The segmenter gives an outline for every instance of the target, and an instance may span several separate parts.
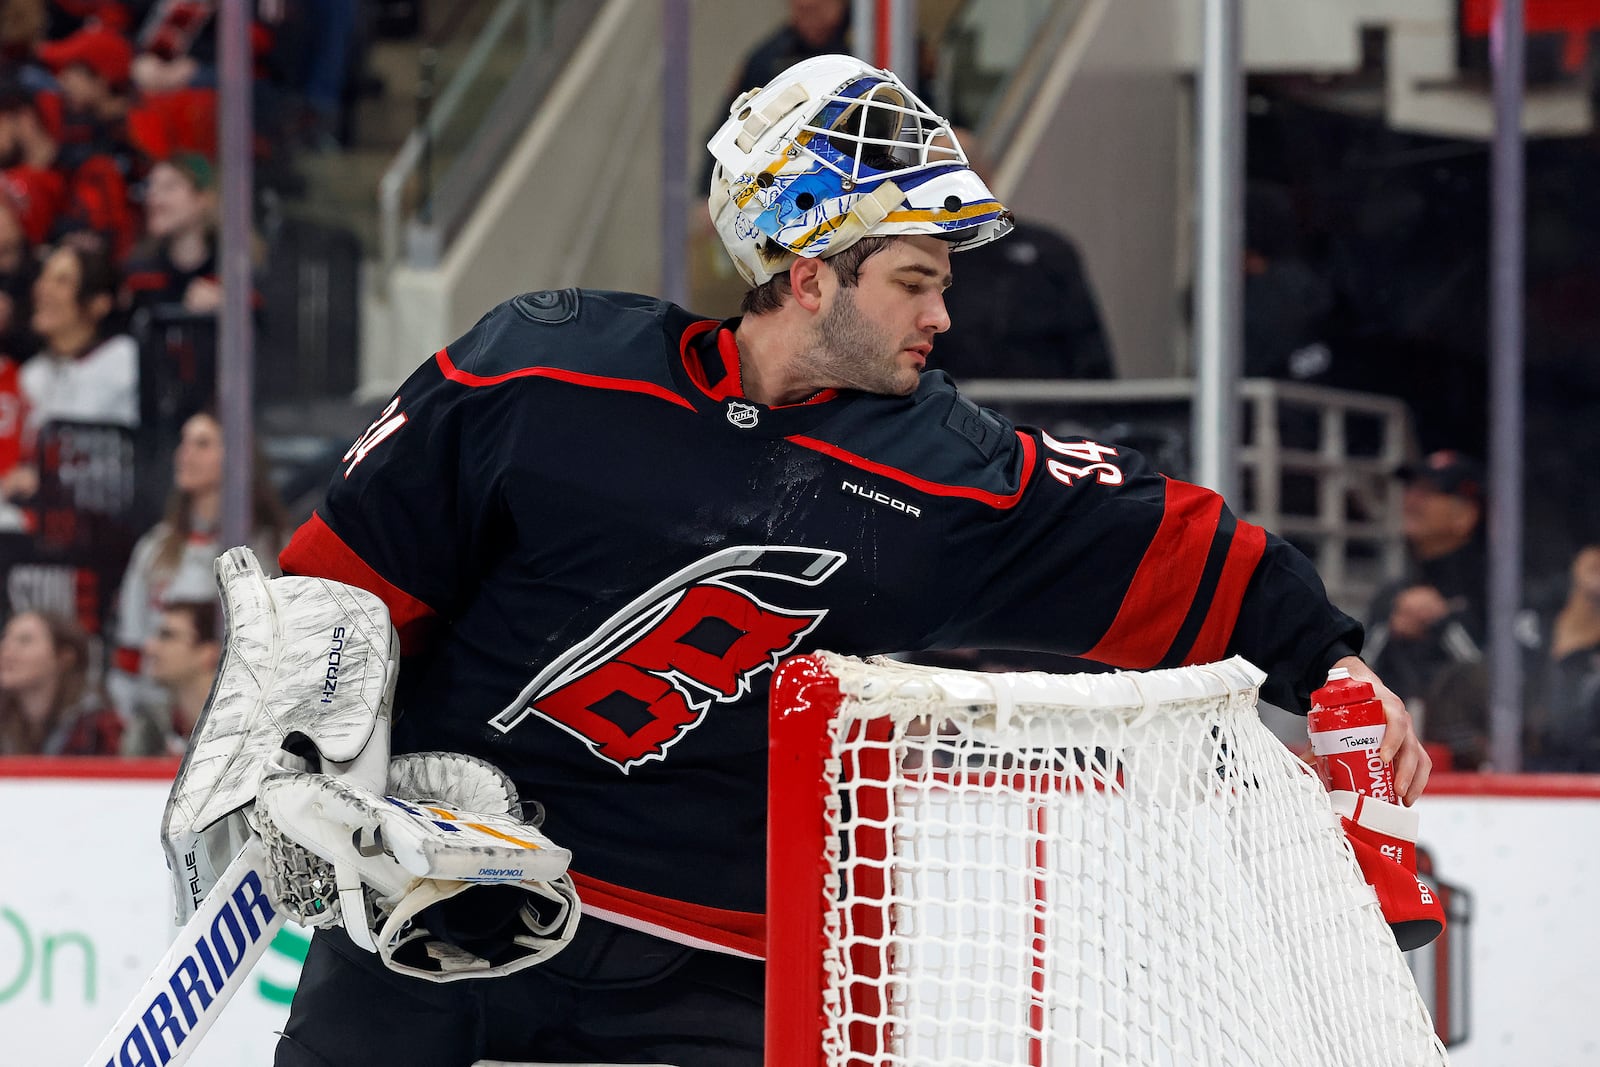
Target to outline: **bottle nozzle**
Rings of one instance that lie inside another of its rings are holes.
[[[1329,682],[1337,680],[1350,679],[1349,669],[1341,667],[1334,667],[1329,670],[1328,677]]]

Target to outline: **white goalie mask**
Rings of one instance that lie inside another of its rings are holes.
[[[715,160],[709,199],[710,212],[724,245],[745,280],[755,286],[786,270],[796,257],[825,258],[870,235],[934,235],[948,240],[952,252],[974,247],[1004,235],[1012,226],[1010,214],[971,168],[947,120],[933,112],[893,74],[846,55],[826,55],[795,64],[768,85],[745,92],[732,103],[729,117],[707,145]]]

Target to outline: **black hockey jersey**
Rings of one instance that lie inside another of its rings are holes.
[[[573,872],[587,912],[680,941],[758,957],[764,952],[766,692],[777,659],[819,648],[859,655],[968,646],[1055,651],[1136,669],[1245,656],[1270,674],[1268,698],[1300,707],[1334,660],[1359,648],[1360,626],[1331,606],[1307,559],[1284,542],[1232,516],[1213,492],[1159,476],[1134,452],[1014,426],[963,398],[943,373],[927,373],[911,397],[827,391],[802,404],[768,408],[742,398],[732,324],[701,320],[672,305],[630,294],[570,290],[526,295],[503,304],[413,374],[347,454],[325,502],[280,557],[284,572],[336,578],[377,592],[389,605],[407,655],[396,703],[395,750],[444,749],[476,754],[507,770],[526,796],[546,804],[548,834],[574,853]]]

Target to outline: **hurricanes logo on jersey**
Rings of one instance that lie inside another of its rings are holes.
[[[638,764],[665,758],[667,750],[700,722],[713,704],[733,702],[749,692],[753,676],[770,669],[822,620],[828,611],[775,606],[758,598],[741,579],[770,579],[814,588],[835,572],[847,557],[838,551],[805,548],[740,546],[720,550],[683,569],[651,588],[542,670],[510,706],[489,721],[496,729],[507,733],[531,715],[540,716],[582,740],[596,756],[615,764],[625,773]]]

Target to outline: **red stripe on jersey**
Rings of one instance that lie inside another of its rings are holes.
[[[1016,505],[1021,499],[1035,466],[1036,452],[1033,438],[1018,431],[1017,435],[1023,451],[1023,464],[1017,492],[1009,494],[1000,494],[969,487],[947,485],[926,480],[895,468],[866,459],[829,443],[812,438],[798,435],[785,438],[791,443],[820,452],[844,463],[893,480],[933,496],[964,498],[977,501],[998,509],[1008,509]]]
[[[1130,669],[1148,669],[1162,660],[1183,624],[1200,583],[1211,544],[1220,520],[1223,499],[1205,488],[1167,478],[1163,515],[1157,530],[1143,556],[1110,627],[1094,647],[1083,653],[1083,657]]]
[[[1225,562],[1202,627],[1185,659],[1187,663],[1213,662],[1223,658],[1237,619],[1245,591],[1266,546],[1266,533],[1261,527],[1239,520],[1229,546]]]
[[[764,915],[702,906],[656,896],[598,880],[569,870],[585,910],[606,915],[609,920],[631,928],[643,929],[679,943],[693,944],[761,959],[765,956],[766,924]]]
[[[691,411],[695,408],[689,401],[667,388],[651,383],[628,379],[620,379],[548,367],[529,367],[492,376],[482,376],[461,370],[454,365],[445,348],[436,353],[435,360],[446,379],[471,387],[491,386],[514,379],[529,377],[547,378],[587,387],[639,393],[666,400]]]
[[[112,659],[112,665],[114,669],[128,674],[140,674],[142,661],[142,651],[136,647],[122,646],[115,649]]]
[[[424,643],[436,614],[428,605],[388,582],[364,561],[315,513],[297,530],[279,557],[279,566],[285,574],[327,578],[365,589],[377,595],[385,604],[399,636],[402,653],[409,655],[419,650]]]

